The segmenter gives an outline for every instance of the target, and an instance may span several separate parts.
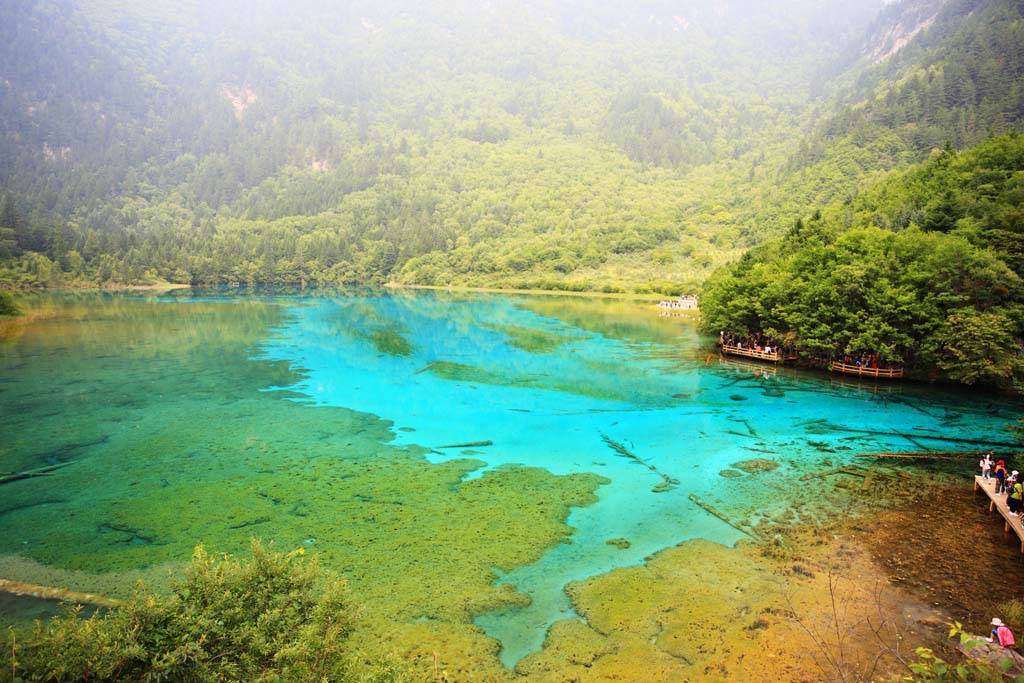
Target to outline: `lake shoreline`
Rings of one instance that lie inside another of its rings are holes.
[[[415,285],[392,283],[386,283],[383,287],[387,289],[462,292],[504,294],[516,294],[550,296],[564,296],[650,302],[657,302],[671,297],[667,295],[654,293],[643,294],[635,293],[587,291],[556,290],[520,289],[508,289],[483,287]],[[699,315],[699,309],[687,312]]]

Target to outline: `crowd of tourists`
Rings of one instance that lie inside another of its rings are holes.
[[[995,495],[1007,495],[1007,504],[1011,516],[1020,516],[1024,505],[1024,479],[1017,470],[1009,470],[1003,459],[993,460],[994,451],[990,451],[978,462],[982,472],[982,478],[984,482],[995,480]]]
[[[758,352],[771,353],[781,350],[782,345],[781,341],[772,338],[762,332],[754,334],[742,335],[721,331],[720,334],[720,345],[724,348],[728,347],[751,350]]]
[[[858,355],[845,354],[839,357],[840,362],[858,367],[877,369],[879,366],[879,358],[877,353],[869,352],[865,352]]]

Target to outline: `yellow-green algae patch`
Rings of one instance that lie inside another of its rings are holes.
[[[142,567],[187,560],[195,543],[214,551],[244,555],[252,536],[275,541],[279,549],[303,548],[326,568],[345,576],[364,614],[361,643],[387,642],[408,658],[443,653],[450,670],[473,675],[467,681],[507,675],[496,656],[498,645],[470,622],[477,613],[529,602],[511,586],[497,586],[497,573],[535,562],[553,545],[567,541],[573,529],[565,523],[571,506],[591,505],[604,478],[591,474],[556,476],[539,468],[499,467],[467,482],[463,477],[482,463],[464,458],[432,465],[423,456],[425,448],[388,446],[387,422],[341,409],[311,408],[262,396],[224,406],[231,419],[203,421],[184,414],[178,427],[154,430],[142,420],[135,426],[152,437],[144,452],[127,443],[108,465],[89,461],[78,463],[97,481],[106,482],[106,497],[87,510],[77,509],[75,525],[24,525],[23,554],[72,572],[55,572],[51,576],[76,581],[75,589],[116,593],[106,575],[112,572],[131,578]],[[115,464],[128,456],[152,466],[153,476],[124,479]],[[37,565],[8,561],[9,579],[38,580]],[[201,471],[188,464],[202,453]],[[121,593],[131,590],[133,582],[123,583]],[[271,412],[264,412],[264,403],[276,403]]]
[[[44,357],[57,356],[75,382],[45,394],[29,372],[9,389],[25,401],[49,405],[61,414],[61,429],[37,429],[17,415],[10,415],[14,468],[27,469],[52,456],[73,463],[52,475],[7,485],[0,507],[8,533],[0,541],[4,578],[118,596],[130,592],[141,575],[153,586],[177,563],[186,563],[198,543],[214,553],[247,554],[252,536],[275,542],[278,549],[303,548],[326,568],[346,577],[365,616],[357,639],[387,643],[410,657],[440,653],[451,671],[467,672],[462,681],[508,676],[495,655],[499,645],[471,623],[475,613],[527,602],[513,586],[496,586],[498,573],[536,562],[549,548],[568,540],[573,530],[566,524],[570,507],[590,505],[604,479],[591,473],[557,476],[536,468],[502,467],[465,480],[482,462],[465,458],[432,465],[421,447],[392,445],[391,424],[370,415],[291,402],[285,392],[259,392],[256,387],[293,385],[299,377],[283,363],[246,361],[286,309],[257,301],[227,305],[185,302],[155,308],[130,300],[116,299],[79,307],[75,300],[64,301],[57,315],[28,328],[16,344],[30,340]],[[82,351],[69,360],[60,354],[66,345]]]
[[[551,333],[536,329],[510,325],[484,325],[484,327],[495,330],[509,337],[509,344],[526,352],[536,354],[546,354],[557,350],[563,343],[579,340],[583,337],[571,335]]]
[[[608,384],[586,383],[576,382],[571,378],[543,375],[516,375],[513,368],[505,368],[501,373],[470,365],[447,361],[432,361],[416,371],[416,374],[427,372],[447,380],[506,387],[524,387],[533,389],[557,391],[602,400],[625,401],[630,395],[631,386],[623,366],[615,364],[583,360],[585,366],[602,366],[604,374],[612,377],[616,380]]]
[[[433,360],[415,373],[430,373],[442,379],[458,382],[468,382],[506,387],[522,387],[556,391],[605,400],[625,400],[629,394],[629,384],[622,367],[616,367],[612,364],[598,364],[584,359],[584,365],[606,365],[609,371],[614,367],[622,382],[605,386],[577,381],[575,377],[553,377],[538,375],[515,375],[511,368],[499,373],[449,360]]]
[[[518,383],[523,383],[523,379],[517,380],[508,378],[504,375],[477,367],[448,361],[432,361],[416,372],[429,372],[440,378],[453,381],[471,382],[499,386],[513,386]]]
[[[24,532],[25,553],[43,562],[86,571],[125,570],[188,557],[197,542],[222,552],[244,553],[252,536],[276,540],[280,547],[305,547],[327,567],[342,572],[361,595],[388,603],[385,611],[400,619],[430,618],[468,621],[472,613],[516,602],[506,589],[496,589],[494,568],[504,571],[535,561],[548,548],[567,539],[572,530],[564,523],[570,506],[589,505],[603,479],[590,473],[557,477],[539,469],[503,466],[467,482],[461,479],[483,463],[464,459],[432,464],[423,458],[424,448],[387,446],[387,423],[340,409],[305,407],[267,398],[227,405],[225,419],[178,425],[192,437],[184,447],[177,428],[153,432],[145,452],[125,443],[125,451],[103,463],[84,461],[76,465],[107,482],[108,496],[88,510],[76,510],[77,523]],[[153,474],[120,481],[116,465],[125,457],[152,465]],[[260,408],[273,401],[273,419]]]
[[[543,651],[527,656],[517,666],[517,672],[535,683],[635,681],[666,683],[682,681],[797,682],[828,679],[835,672],[821,667],[820,645],[835,651],[836,616],[849,669],[866,670],[880,646],[866,619],[871,616],[875,625],[886,619],[903,633],[909,633],[904,612],[927,613],[928,609],[887,583],[884,572],[861,545],[829,536],[828,542],[800,542],[794,554],[772,555],[747,542],[731,549],[705,540],[693,540],[659,553],[642,566],[623,568],[570,585],[567,589],[575,609],[584,621],[557,622],[549,631]],[[820,635],[820,643],[809,637],[805,626]],[[831,610],[833,593],[838,611]]]
[[[411,355],[414,349],[412,344],[399,332],[393,329],[382,328],[373,330],[369,333],[368,338],[372,345],[380,352],[396,356],[407,356]]]

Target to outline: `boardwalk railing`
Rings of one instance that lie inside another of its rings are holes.
[[[757,351],[753,349],[741,348],[731,345],[722,345],[722,351],[724,354],[740,356],[778,363],[782,359],[781,352],[775,351],[770,353],[762,351]]]
[[[851,375],[894,379],[903,377],[904,368],[873,368],[860,365],[850,364],[833,361],[829,367],[830,371]]]

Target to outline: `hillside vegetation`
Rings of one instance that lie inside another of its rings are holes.
[[[925,164],[888,179],[852,200],[834,203],[806,220],[800,219],[786,235],[748,252],[739,262],[710,278],[702,303],[708,330],[763,331],[772,336],[788,337],[806,359],[823,363],[834,358],[877,354],[883,364],[905,365],[919,376],[971,384],[1013,385],[1024,379],[1024,359],[1019,344],[1024,328],[1024,135],[995,136],[967,152],[938,152]]]
[[[505,3],[263,3],[258,13],[243,3],[139,3],[132,0],[83,1],[14,0],[0,29],[0,57],[5,76],[0,104],[0,182],[7,196],[0,225],[14,232],[0,247],[9,264],[4,280],[20,286],[82,282],[291,283],[376,283],[457,284],[677,292],[695,289],[711,270],[788,225],[820,193],[813,184],[850,188],[862,173],[906,162],[910,158],[869,159],[863,168],[829,167],[813,181],[792,173],[816,159],[793,160],[794,149],[821,116],[868,92],[849,85],[875,40],[863,38],[881,4],[816,2],[643,3],[625,8],[564,0]],[[940,46],[965,25],[985,19],[978,13],[950,17],[932,43]],[[840,65],[833,59],[836,44],[851,46]]]
[[[892,169],[925,160],[936,148],[964,149],[978,144],[991,135],[1020,129],[1024,110],[1024,6],[1014,1],[918,0],[890,5],[869,28],[859,53],[867,65],[849,70],[839,79],[845,84],[818,110],[812,132],[803,138],[787,167],[780,195],[810,208],[851,196]]]

